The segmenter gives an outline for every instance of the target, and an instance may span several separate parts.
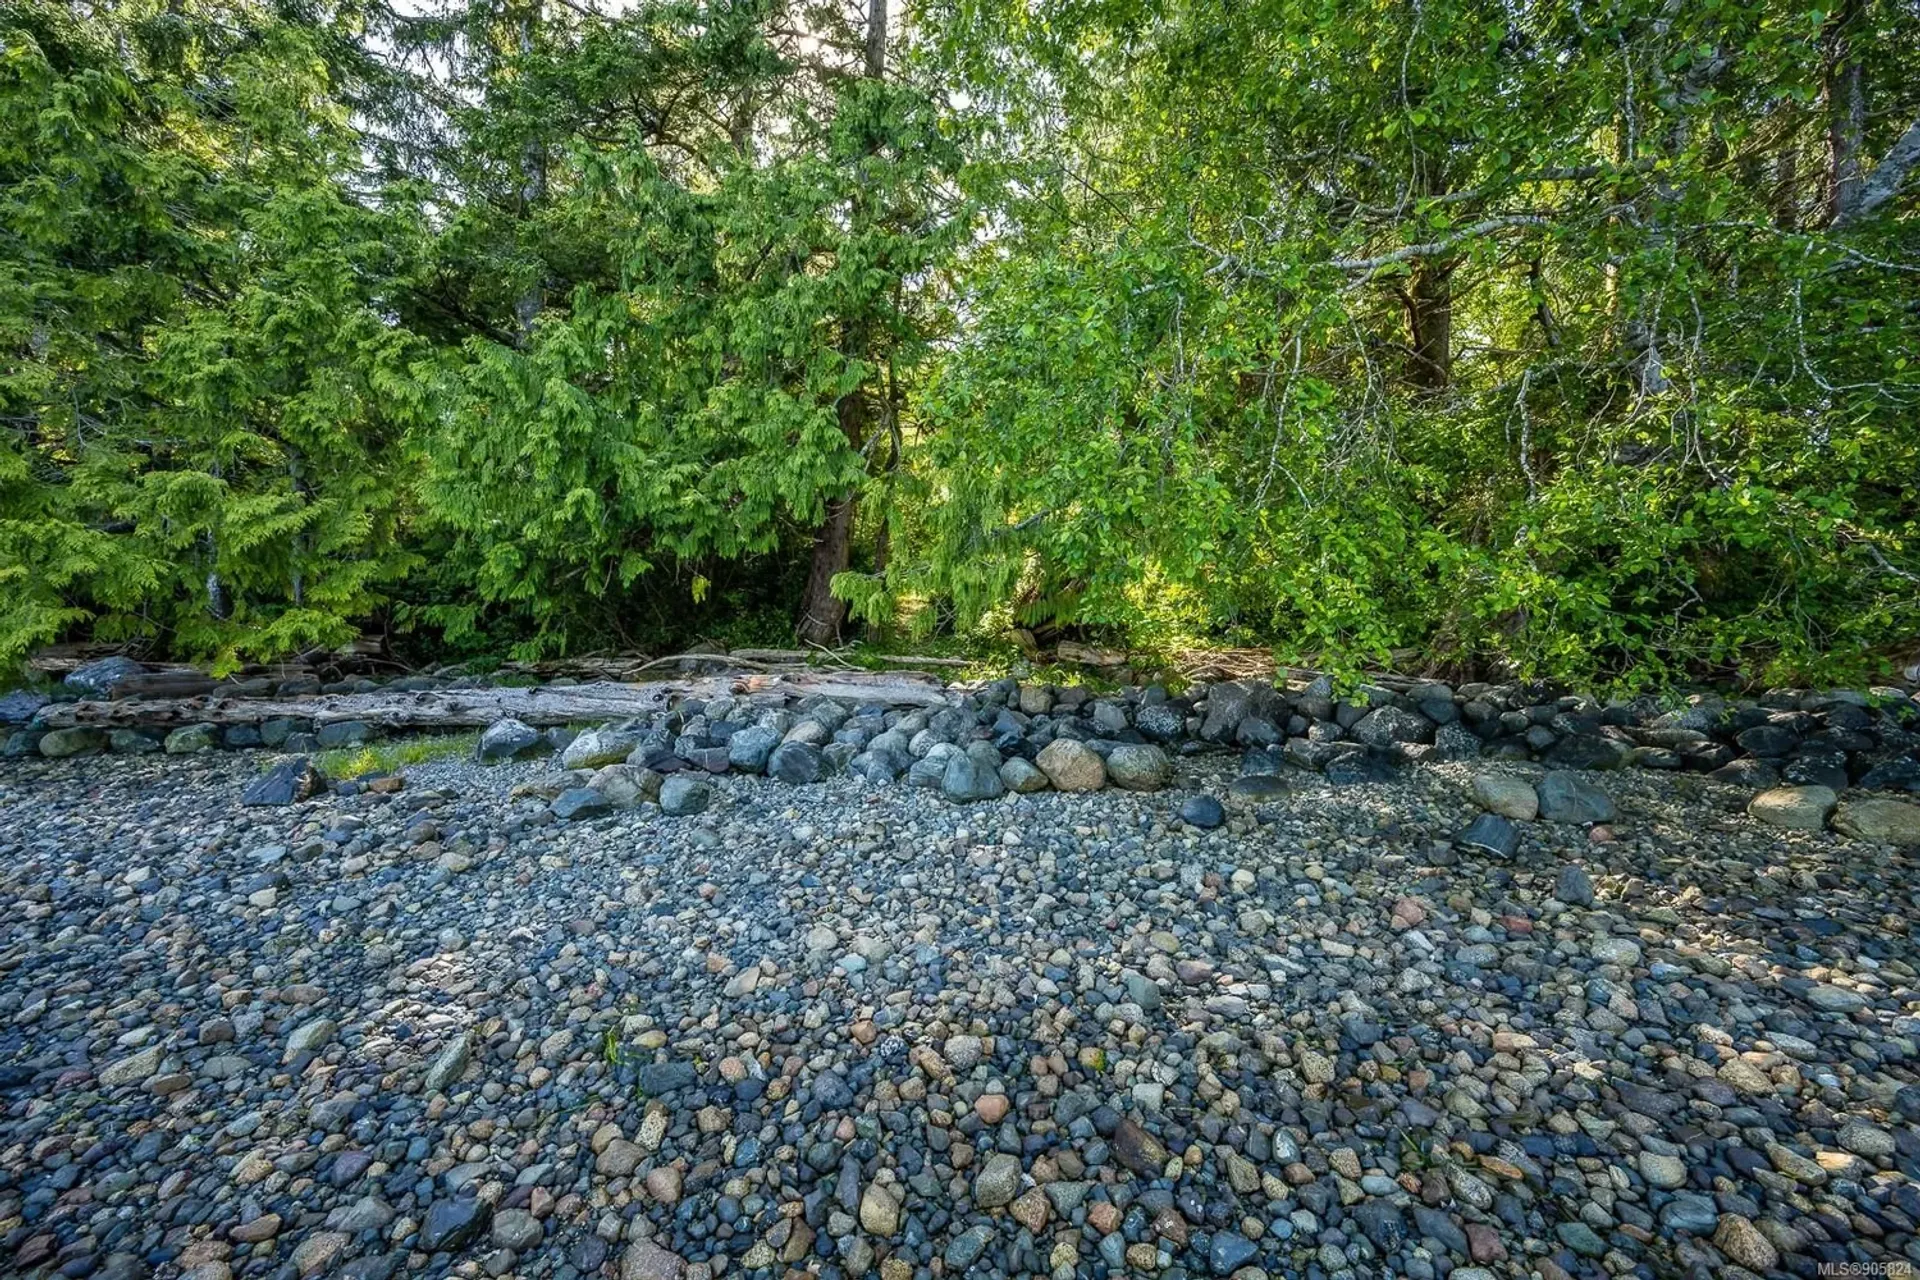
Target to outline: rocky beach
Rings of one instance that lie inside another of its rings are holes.
[[[872,741],[835,753],[845,725],[728,730],[705,768],[647,769],[646,725],[592,731],[627,764],[590,759],[589,735],[489,732],[496,756],[559,747],[560,759],[440,760],[278,804],[241,804],[280,757],[261,749],[10,759],[0,775],[0,1269],[29,1277],[618,1276],[625,1280],[782,1276],[1494,1277],[1807,1275],[1837,1263],[1892,1267],[1920,1260],[1920,990],[1915,974],[1920,894],[1903,789],[1788,778],[1822,724],[1798,723],[1794,754],[1748,762],[1751,777],[1418,749],[1417,699],[1391,719],[1411,736],[1308,764],[1308,733],[1248,745],[1243,713],[1220,751],[1147,744],[1154,698],[1073,711],[1092,730],[1031,742],[1038,704],[990,769],[995,718],[1024,696],[1010,689],[940,744],[898,735],[924,786],[877,777]],[[1885,711],[1855,775],[1903,757]],[[903,714],[847,708],[885,734]],[[742,744],[771,777],[723,763]],[[1183,723],[1206,744],[1204,703]]]

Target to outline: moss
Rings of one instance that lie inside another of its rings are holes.
[[[345,780],[372,774],[390,773],[407,766],[460,756],[471,756],[476,750],[479,736],[476,732],[456,735],[437,735],[328,750],[315,757],[315,765],[325,777],[334,780]]]

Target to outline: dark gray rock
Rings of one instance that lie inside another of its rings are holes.
[[[361,745],[374,740],[380,736],[380,730],[375,726],[364,721],[351,720],[326,723],[319,726],[316,734],[319,745],[323,750],[348,746]]]
[[[1713,770],[1709,775],[1713,779],[1743,788],[1768,789],[1778,785],[1780,778],[1779,770],[1774,764],[1760,759],[1748,757],[1733,760]]]
[[[1594,906],[1595,896],[1590,877],[1580,866],[1570,864],[1562,868],[1557,878],[1554,893],[1555,899],[1567,905],[1588,908]]]
[[[1609,822],[1616,816],[1616,806],[1603,790],[1573,773],[1565,771],[1551,771],[1535,786],[1540,802],[1540,815],[1544,820],[1585,825]]]
[[[1372,752],[1348,750],[1337,755],[1325,765],[1323,772],[1327,781],[1337,787],[1394,782],[1399,772],[1383,757]]]
[[[242,796],[241,805],[257,807],[290,805],[312,797],[325,787],[325,781],[308,758],[301,756],[279,762],[252,784]]]
[[[710,805],[712,792],[708,783],[686,774],[675,774],[666,778],[659,789],[658,802],[665,813],[675,816],[687,816],[703,812]]]
[[[1165,743],[1182,737],[1185,732],[1186,716],[1182,710],[1170,704],[1161,703],[1154,705],[1143,706],[1135,712],[1134,725],[1141,735],[1153,741]]]
[[[1279,706],[1278,693],[1269,682],[1248,680],[1223,682],[1212,685],[1207,692],[1205,715],[1200,730],[1200,737],[1208,742],[1225,743],[1232,739],[1241,721],[1251,716],[1268,717]]]
[[[1799,742],[1799,735],[1789,728],[1774,724],[1761,724],[1746,729],[1735,735],[1735,741],[1738,746],[1752,755],[1760,757],[1783,757],[1792,752]]]
[[[1482,813],[1454,838],[1454,844],[1459,848],[1486,853],[1499,858],[1510,858],[1518,847],[1518,831],[1510,820],[1498,814]]]
[[[1208,1251],[1208,1265],[1215,1276],[1229,1276],[1248,1264],[1258,1253],[1257,1246],[1244,1236],[1232,1231],[1220,1231],[1213,1234]]]
[[[1210,795],[1200,794],[1188,797],[1180,806],[1179,816],[1183,822],[1200,829],[1216,829],[1225,823],[1225,811],[1219,800]]]
[[[1420,713],[1390,705],[1380,707],[1367,713],[1349,730],[1352,739],[1374,748],[1383,749],[1402,744],[1433,742],[1436,728],[1433,722]]]
[[[1435,733],[1433,758],[1449,761],[1465,761],[1478,759],[1481,755],[1483,744],[1479,736],[1462,724],[1458,723],[1442,724]]]
[[[826,759],[818,747],[803,742],[784,742],[770,752],[766,762],[767,775],[789,784],[802,785],[820,782],[826,775]]]
[[[550,808],[554,815],[560,818],[574,820],[602,816],[612,811],[613,806],[606,795],[592,787],[571,787],[561,792],[551,803]]]
[[[463,1248],[478,1239],[490,1222],[492,1210],[488,1203],[478,1198],[462,1198],[436,1200],[429,1208],[419,1231],[418,1246],[424,1253],[449,1252]]]
[[[727,740],[727,758],[732,769],[747,773],[758,774],[767,771],[770,757],[779,744],[779,736],[773,729],[760,725],[751,725],[736,732]]]
[[[1005,794],[1006,788],[999,775],[999,760],[995,752],[995,761],[991,766],[976,753],[964,752],[950,756],[942,773],[941,791],[946,798],[957,803],[966,803],[995,799]]]
[[[47,695],[31,690],[22,689],[0,694],[0,725],[21,725],[30,722],[43,706],[49,703]]]
[[[1553,743],[1542,755],[1543,762],[1564,769],[1580,769],[1603,770],[1617,768],[1626,762],[1630,748],[1624,744],[1598,734],[1580,733],[1564,737]]]
[[[44,728],[29,726],[7,735],[3,746],[0,746],[0,758],[22,758],[40,755],[39,745],[47,732]]]

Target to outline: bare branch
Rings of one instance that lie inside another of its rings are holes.
[[[1358,259],[1350,258],[1333,259],[1330,264],[1345,271],[1368,272],[1389,265],[1417,258],[1443,255],[1466,241],[1506,228],[1521,226],[1543,227],[1549,224],[1549,219],[1541,215],[1515,214],[1489,218],[1460,229],[1436,241],[1406,246],[1378,256]]]

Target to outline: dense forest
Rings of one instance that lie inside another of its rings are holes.
[[[15,0],[0,18],[0,667],[47,643],[91,638],[231,667],[377,631],[422,653],[532,657],[726,638],[1048,634],[1262,644],[1338,667],[1412,647],[1434,664],[1604,683],[1861,678],[1910,653],[1920,620],[1920,11],[1910,0],[820,0]]]

